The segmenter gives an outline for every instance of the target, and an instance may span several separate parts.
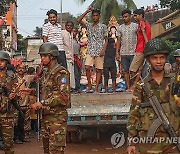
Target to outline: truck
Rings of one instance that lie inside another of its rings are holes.
[[[177,10],[173,12],[166,16],[162,18],[161,18],[151,25],[152,38],[159,37],[161,38],[164,37],[170,36],[171,33],[174,32],[180,28],[180,10]]]
[[[99,131],[107,126],[119,125],[123,125],[127,123],[128,117],[132,96],[132,92],[119,92],[115,93],[94,93],[72,94],[71,97],[71,107],[68,111],[68,131],[71,137],[74,136],[75,140],[80,142],[82,140],[83,136],[83,129],[89,127],[94,127],[96,130],[96,136],[98,140],[99,138]]]
[[[68,132],[70,137],[74,136],[73,138],[77,141],[81,141],[83,137],[83,129],[87,128],[88,127],[92,127],[96,128],[96,136],[98,140],[99,138],[99,132],[106,127],[111,127],[117,125],[124,125],[126,124],[128,120],[128,116],[130,108],[132,96],[132,92],[118,92],[116,93],[98,93],[94,94],[88,93],[74,94],[71,95],[71,102],[72,106],[68,111]],[[180,21],[179,10],[177,10],[162,18],[158,20],[154,23],[151,26],[152,34],[152,38],[168,36],[169,34],[180,28]]]

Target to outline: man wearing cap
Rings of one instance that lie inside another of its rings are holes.
[[[2,134],[2,137],[4,145],[4,150],[5,154],[14,154],[13,143],[13,133],[14,129],[13,129],[15,114],[15,108],[9,102],[11,99],[15,99],[16,95],[15,89],[17,86],[17,79],[15,75],[11,70],[7,70],[7,64],[10,64],[10,57],[8,53],[2,50],[0,50],[0,134]]]
[[[42,119],[42,129],[43,141],[44,153],[47,154],[64,154],[66,143],[67,118],[67,113],[66,109],[70,107],[70,75],[68,71],[57,63],[57,56],[59,55],[58,48],[55,44],[48,42],[46,42],[40,46],[39,51],[43,65],[46,69],[46,70],[47,71],[43,70],[41,80],[42,90],[41,98],[41,102],[37,102],[31,106],[35,109],[38,109],[43,108]]]
[[[169,153],[178,154],[179,152],[175,144],[168,142],[164,141],[158,142],[160,138],[165,139],[170,136],[162,125],[155,131],[156,142],[150,142],[146,143],[142,142],[133,142],[135,138],[137,139],[141,139],[145,137],[147,140],[149,128],[152,124],[157,118],[157,116],[153,109],[145,92],[143,88],[142,80],[136,84],[133,95],[131,107],[130,106],[129,118],[127,126],[128,132],[128,140],[129,144],[127,150],[128,153],[153,154],[160,154]],[[167,56],[169,53],[167,46],[163,40],[155,38],[150,41],[146,45],[144,52],[144,56],[151,66],[150,74],[144,79],[144,82],[152,93],[152,95],[156,96],[164,111],[167,117],[175,131],[179,138],[180,132],[180,109],[176,103],[174,98],[171,92],[172,88],[172,84],[174,80],[173,75],[165,73],[164,68]]]

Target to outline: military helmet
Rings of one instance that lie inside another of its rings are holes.
[[[0,50],[0,59],[7,60],[8,62],[9,64],[10,62],[10,58],[9,54],[5,51],[4,50]]]
[[[151,40],[146,44],[144,51],[144,56],[146,57],[150,55],[161,53],[165,54],[169,54],[169,49],[167,45],[163,40],[158,38],[155,38]]]
[[[45,42],[47,43],[43,43],[40,47],[39,50],[39,54],[50,54],[55,57],[59,56],[59,54],[58,47],[54,44],[50,42]]]
[[[180,57],[180,49],[176,49],[178,50],[175,50],[174,55],[174,57]]]

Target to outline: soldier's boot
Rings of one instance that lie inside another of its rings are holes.
[[[44,154],[49,154],[49,138],[47,138],[43,137],[43,142]]]
[[[5,154],[14,154],[14,151],[12,150],[4,150]]]
[[[55,149],[49,151],[51,152],[48,153],[53,154],[64,154],[65,152],[65,147],[63,146],[59,146]]]

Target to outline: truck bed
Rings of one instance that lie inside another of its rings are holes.
[[[123,124],[127,123],[128,113],[129,113],[130,105],[132,97],[132,93],[128,92],[120,92],[118,93],[100,93],[92,94],[94,93],[86,94],[85,93],[79,94],[72,94],[71,97],[71,103],[72,105],[70,109],[68,109],[68,125],[81,125],[79,126],[86,125],[100,125],[119,124]]]

